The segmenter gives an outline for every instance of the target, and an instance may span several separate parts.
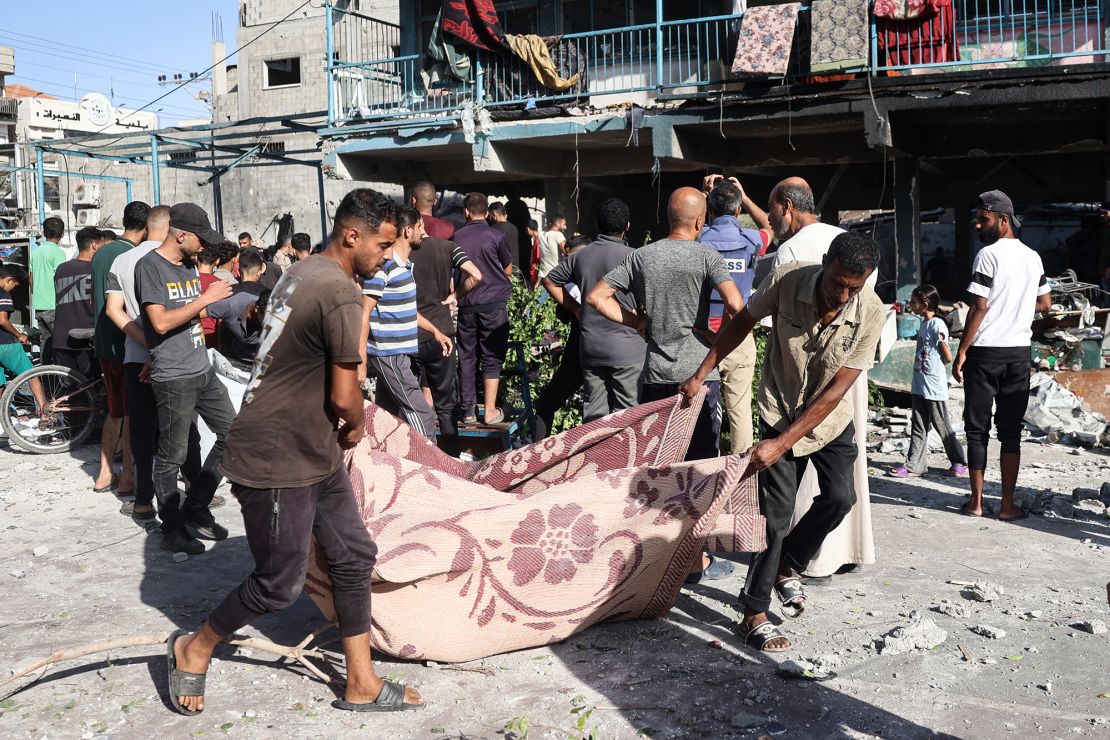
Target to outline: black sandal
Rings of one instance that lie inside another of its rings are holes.
[[[797,618],[802,615],[805,609],[806,595],[799,577],[790,577],[774,584],[774,590],[782,604],[782,613],[791,618]]]
[[[174,649],[176,641],[181,637],[189,635],[188,631],[180,629],[172,633],[167,640],[167,660],[169,699],[174,710],[183,715],[192,716],[200,714],[203,710],[190,710],[180,704],[178,696],[198,696],[203,697],[205,693],[206,674],[197,674],[178,669]]]
[[[779,632],[776,626],[769,621],[765,621],[755,626],[745,633],[741,635],[746,645],[763,652],[782,652],[790,649],[791,645],[771,648],[765,647],[771,640],[778,638],[787,639],[784,635]]]
[[[332,706],[338,709],[357,712],[381,712],[404,711],[422,709],[426,704],[408,704],[404,702],[405,687],[401,684],[386,679],[377,697],[373,702],[352,703],[342,699],[337,699],[332,702]]]

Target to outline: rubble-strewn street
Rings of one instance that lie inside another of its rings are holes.
[[[380,673],[418,686],[430,703],[425,711],[395,715],[355,715],[332,710],[333,690],[254,651],[224,651],[210,673],[208,709],[196,719],[177,716],[166,708],[163,649],[155,647],[129,649],[61,664],[36,684],[0,703],[0,733],[7,737],[269,737],[273,736],[466,737],[530,736],[661,737],[923,737],[936,733],[964,737],[1093,737],[1110,733],[1110,648],[1106,584],[1110,577],[1110,521],[1096,492],[1110,477],[1110,457],[1103,451],[1025,444],[1020,498],[1045,503],[1045,513],[1013,525],[958,515],[966,482],[934,475],[905,482],[880,476],[901,454],[873,453],[871,490],[879,562],[858,574],[835,577],[831,586],[810,586],[810,608],[802,618],[784,624],[797,649],[771,658],[744,650],[734,632],[733,600],[744,574],[687,590],[666,620],[605,625],[551,646],[455,666],[383,661]],[[115,497],[91,493],[92,447],[71,456],[40,457],[0,450],[2,481],[0,663],[4,673],[68,646],[100,639],[167,632],[177,626],[192,628],[251,567],[234,499],[215,513],[233,535],[201,556],[178,562],[130,520],[118,514]],[[321,620],[313,605],[304,598],[293,610],[259,621],[251,633],[293,645]],[[988,471],[988,503],[997,506],[997,471]],[[1095,496],[1071,502],[1077,487]],[[939,472],[943,455],[930,458]]]

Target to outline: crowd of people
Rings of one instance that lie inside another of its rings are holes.
[[[218,642],[262,615],[290,605],[300,591],[313,535],[326,555],[349,675],[345,697],[334,705],[359,712],[422,707],[418,693],[375,675],[369,656],[370,577],[377,551],[359,516],[341,454],[362,440],[365,382],[376,377],[376,401],[451,454],[459,454],[458,424],[501,424],[510,412],[497,404],[511,321],[507,307],[515,278],[556,303],[573,324],[559,369],[537,402],[537,439],[549,433],[552,413],[582,387],[585,422],[653,399],[704,397],[686,459],[719,456],[723,414],[729,419],[731,453],[748,453],[767,527],[767,548],[754,556],[741,594],[743,640],[758,651],[785,651],[791,644],[767,617],[774,596],[789,617],[807,608],[803,581],[873,562],[863,431],[867,380],[887,311],[872,290],[880,251],[871,237],[820,223],[810,185],[797,177],[781,181],[763,210],[735,178],[707,177],[698,187],[679,187],[667,201],[667,236],[634,250],[626,241],[634,215],[618,197],[601,202],[592,237],[568,232],[562,215],[520,229],[512,222],[528,216],[475,192],[464,195],[461,225],[435,217],[436,187],[419,181],[401,206],[372,190],[353,190],[338,205],[331,233],[315,254],[302,233],[271,250],[258,249],[244,231],[237,246],[212,228],[205,210],[194,204],[127,204],[120,237],[89,228],[77,232],[77,258],[59,260],[60,221],[48,218],[31,260],[32,300],[53,359],[84,375],[103,374],[109,407],[95,489],[132,495],[121,510],[140,521],[161,520],[162,549],[197,554],[229,533],[212,515],[215,490],[226,476],[240,505],[256,569],[193,633],[174,632],[167,651],[172,702],[184,714],[203,710],[206,667]],[[920,337],[914,407],[915,442],[900,477],[924,473],[924,436],[932,424],[945,436],[953,476],[970,471],[972,496],[963,513],[979,517],[992,400],[1002,448],[1003,520],[1023,515],[1012,503],[1019,461],[1016,435],[1028,396],[1029,325],[1049,293],[1037,255],[1016,240],[1013,204],[996,190],[981,196],[976,222],[985,247],[976,259],[969,291],[976,298],[958,352],[950,353],[935,290],[921,286],[912,306],[927,319]],[[0,363],[14,373],[26,364],[11,347],[30,340],[10,323],[11,291],[27,278],[19,267],[0,266]],[[969,386],[967,460],[947,425],[945,363]],[[734,565],[707,553],[691,566],[691,581],[725,577]],[[762,380],[753,388],[756,354],[753,335],[762,324],[766,335]],[[219,373],[238,373],[243,398],[232,399]],[[198,418],[216,439],[202,456]],[[125,466],[117,477],[112,458],[121,439]],[[770,273],[756,284],[757,262],[770,256]],[[274,429],[282,430],[281,455],[275,455]],[[758,405],[758,436],[753,428],[752,396]]]

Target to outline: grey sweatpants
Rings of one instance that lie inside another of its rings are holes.
[[[636,405],[639,392],[643,363],[620,367],[582,367],[584,382],[584,408],[583,412],[584,422],[590,422],[617,411]]]
[[[377,377],[377,404],[402,419],[419,433],[427,437],[434,443],[436,439],[436,428],[437,416],[424,397],[417,374],[414,370],[411,355],[378,356],[368,355],[368,367]]]
[[[927,470],[928,436],[930,428],[935,428],[941,438],[946,453],[951,464],[967,465],[967,458],[963,447],[958,440],[950,425],[946,401],[929,400],[915,393],[912,397],[911,436],[910,445],[907,457],[906,469],[912,473],[923,473]]]

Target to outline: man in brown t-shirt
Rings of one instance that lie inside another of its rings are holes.
[[[325,550],[348,673],[345,698],[332,703],[339,709],[389,711],[423,707],[419,693],[376,675],[370,658],[370,581],[377,549],[365,528],[342,459],[342,450],[355,446],[363,436],[363,403],[358,381],[361,297],[354,278],[369,278],[388,260],[397,231],[396,207],[380,193],[365,189],[349,192],[338,207],[328,246],[321,254],[297,263],[282,277],[272,294],[244,404],[228,435],[222,467],[242,508],[247,539],[255,559],[255,571],[222,601],[195,635],[179,629],[168,640],[167,658],[171,704],[182,714],[195,715],[204,709],[205,673],[216,645],[261,615],[290,606],[302,591],[312,537]]]
[[[878,263],[879,249],[871,238],[856,232],[846,232],[833,239],[822,264],[796,263],[781,266],[719,334],[697,372],[679,388],[689,398],[695,397],[707,375],[745,339],[760,319],[772,315],[776,318],[766,347],[759,399],[761,441],[750,449],[750,469],[758,472],[760,510],[767,522],[767,548],[753,558],[740,599],[745,609],[740,632],[748,645],[766,652],[784,651],[792,645],[766,618],[773,589],[789,617],[799,616],[806,606],[799,575],[855,503],[853,410],[845,395],[863,370],[871,366],[886,310],[866,282]],[[800,480],[810,461],[816,470],[820,494],[798,524],[790,529]]]

